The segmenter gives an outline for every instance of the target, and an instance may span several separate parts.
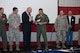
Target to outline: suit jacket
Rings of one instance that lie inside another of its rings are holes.
[[[71,30],[74,31],[75,19],[75,17],[73,15],[71,18],[71,23],[72,27]],[[68,24],[70,24],[69,21],[69,17],[67,15]]]
[[[31,26],[32,22],[29,22],[29,15],[25,12],[23,12],[22,15],[22,27],[23,29],[22,30],[27,32],[30,31],[31,31]]]
[[[78,30],[80,30],[80,19],[79,17],[78,26]]]

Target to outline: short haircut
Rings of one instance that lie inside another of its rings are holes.
[[[41,8],[38,9],[43,11],[43,9]]]
[[[0,11],[1,10],[4,8],[0,7]]]
[[[13,7],[13,11],[14,11],[19,8],[16,7]]]

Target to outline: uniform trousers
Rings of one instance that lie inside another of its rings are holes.
[[[46,49],[48,46],[48,44],[46,32],[46,27],[41,28],[43,27],[38,27],[37,30],[37,46],[40,47],[41,47],[40,43],[40,39],[41,35],[42,35],[45,45]]]
[[[56,43],[59,44],[59,40],[60,42],[61,40],[63,45],[65,42],[66,31],[64,30],[58,30],[56,33],[57,38]]]
[[[9,44],[12,45],[13,45],[14,37],[15,39],[16,45],[19,45],[20,40],[20,36],[19,29],[13,29],[9,28]]]

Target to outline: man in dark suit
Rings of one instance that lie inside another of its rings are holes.
[[[28,7],[26,11],[22,13],[22,24],[23,36],[24,49],[25,50],[31,50],[30,44],[31,38],[31,26],[33,19],[30,13],[32,12],[32,8],[30,7]]]
[[[73,34],[75,22],[75,18],[76,17],[72,16],[72,11],[68,11],[68,15],[67,18],[69,27],[66,38],[66,45],[68,46],[72,46],[73,44],[73,40],[72,42],[73,38]]]

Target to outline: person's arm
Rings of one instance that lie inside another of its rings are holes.
[[[78,30],[80,30],[80,19],[79,17],[78,26]]]
[[[44,23],[42,24],[46,24],[49,23],[49,19],[47,15],[46,14],[46,18]]]
[[[54,24],[55,30],[56,32],[57,30],[58,22],[58,18],[56,18],[56,20]]]
[[[73,29],[74,32],[75,22],[75,16],[74,18]]]
[[[27,18],[25,13],[23,13],[22,16],[22,22],[25,23],[29,22],[29,19]]]
[[[37,19],[38,21],[38,15],[36,15],[35,20],[35,24],[38,24]]]
[[[66,20],[66,32],[67,32],[69,27],[68,22],[67,16],[66,18],[65,16]]]
[[[17,24],[16,26],[19,27],[20,25],[20,15],[18,15]]]
[[[32,15],[29,21],[32,25],[34,22]]]

